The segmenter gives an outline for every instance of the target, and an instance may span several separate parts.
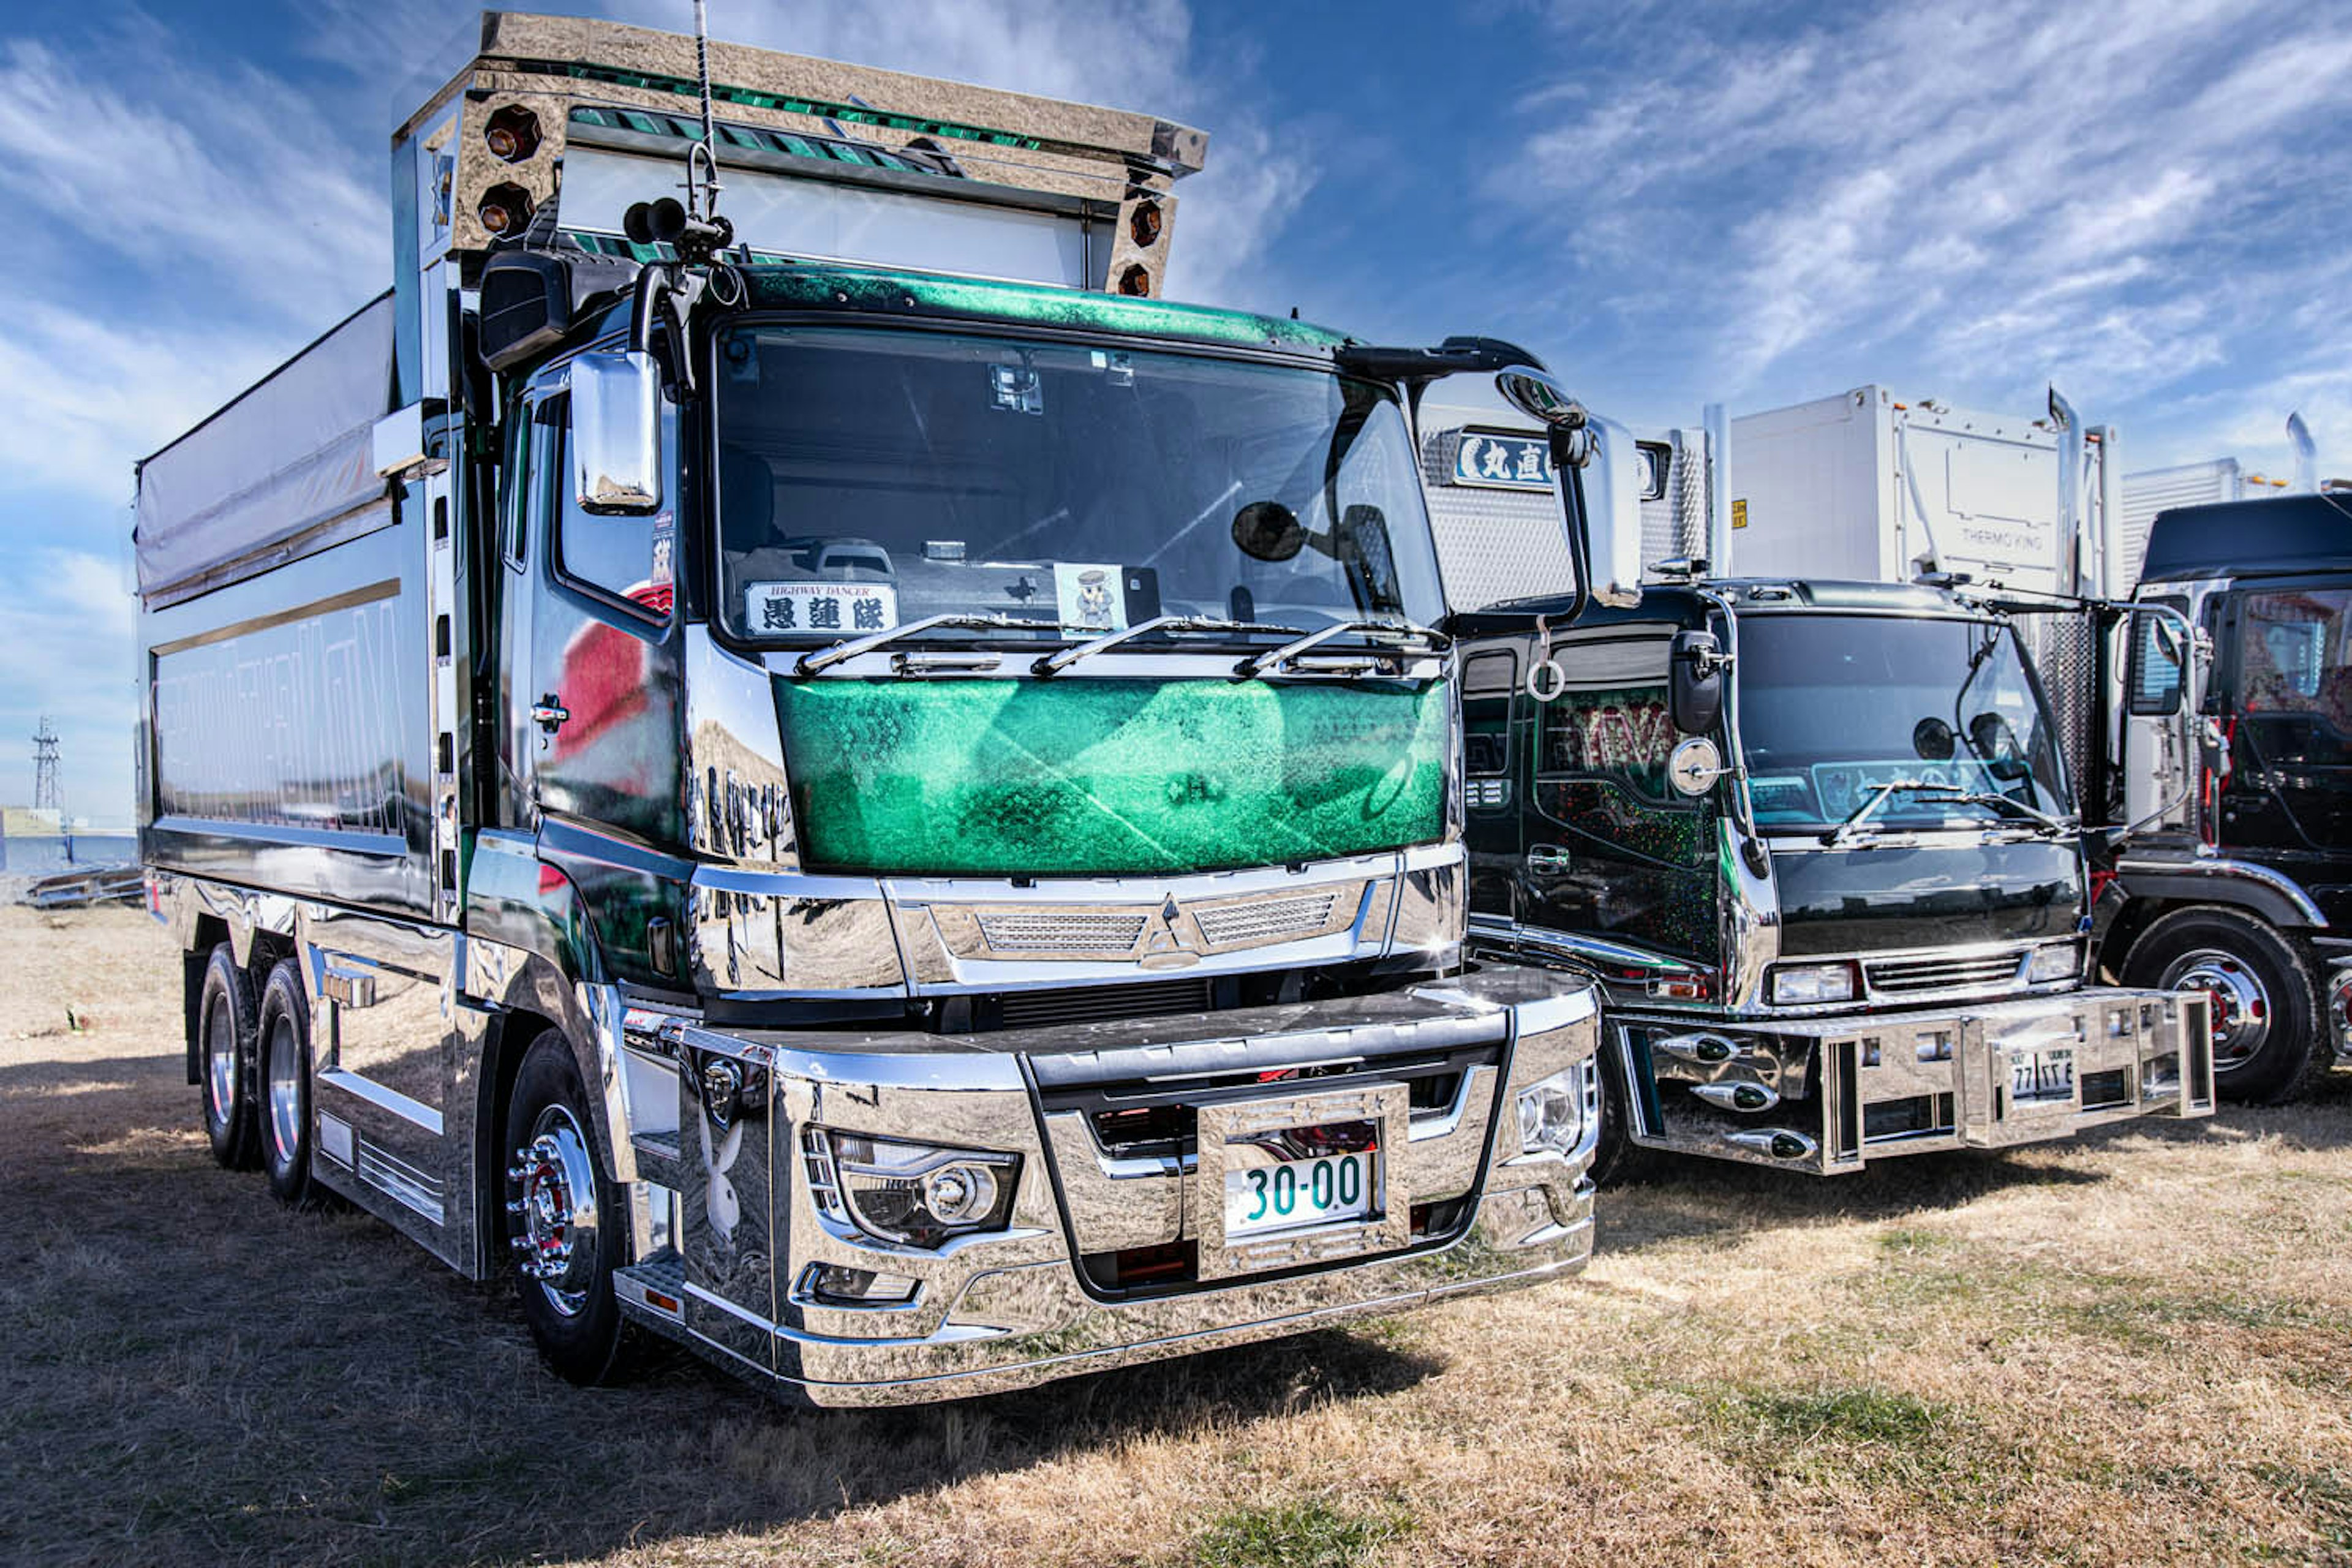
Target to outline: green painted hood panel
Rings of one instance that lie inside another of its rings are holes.
[[[1420,689],[1389,683],[1276,686],[1259,681],[1101,679],[918,681],[777,679],[777,702],[803,863],[810,870],[940,876],[1089,876],[1168,874],[1320,859],[1434,841],[1443,834],[1448,689],[1439,681]]]

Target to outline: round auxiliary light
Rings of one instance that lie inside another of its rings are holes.
[[[528,226],[535,210],[535,204],[528,192],[513,183],[501,183],[486,191],[478,207],[478,216],[482,226],[492,237],[506,238],[520,235]]]
[[[509,104],[494,112],[486,122],[484,130],[485,145],[494,157],[509,163],[520,163],[532,157],[541,146],[541,135],[538,118],[532,110],[520,104]]]
[[[1152,291],[1151,277],[1148,269],[1139,263],[1129,265],[1123,272],[1118,280],[1118,293],[1131,297],[1149,297]]]
[[[1161,207],[1156,201],[1145,200],[1135,205],[1129,222],[1130,233],[1134,242],[1139,247],[1149,247],[1157,242],[1163,231],[1165,220]]]

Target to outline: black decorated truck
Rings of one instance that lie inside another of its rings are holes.
[[[646,1334],[682,1342],[780,1393],[824,1405],[894,1403],[985,1392],[1535,1280],[1580,1268],[1591,1240],[1590,1163],[1599,1129],[1592,988],[1556,971],[1465,959],[1466,854],[1456,667],[1417,468],[1411,409],[1429,380],[1499,372],[1588,467],[1597,495],[1626,500],[1611,430],[1588,419],[1526,354],[1484,339],[1384,350],[1296,321],[1162,303],[1174,185],[1204,154],[1199,132],[1149,117],[713,44],[600,22],[489,14],[475,58],[397,126],[393,289],[150,458],[138,476],[142,840],[152,905],[184,952],[188,1072],[215,1156],[257,1168],[282,1200],[324,1191],[386,1221],[457,1269],[509,1278],[543,1353],[583,1381],[613,1375]],[[1561,522],[1580,549],[1587,471],[1572,471]]]
[[[2217,1087],[2225,1097],[2275,1101],[2296,1097],[2352,1045],[2352,494],[2333,490],[2184,507],[2159,512],[2151,523],[2132,602],[2150,611],[2107,633],[2113,691],[2092,802],[2108,830],[2094,837],[2103,963],[2129,984],[2202,992],[2212,1001]]]
[[[2210,1114],[2214,1085],[2202,997],[2088,984],[2089,874],[2050,713],[2016,631],[2000,613],[1944,589],[1822,582],[1693,579],[1648,586],[1635,607],[1591,611],[1567,626],[1555,601],[1511,602],[1461,617],[1473,940],[1489,952],[1591,973],[1606,985],[1604,1173],[1638,1169],[1644,1150],[1713,1155],[1835,1173],[1899,1152],[2017,1145],[2133,1116]]]

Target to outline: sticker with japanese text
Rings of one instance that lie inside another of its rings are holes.
[[[1457,433],[1453,484],[1486,488],[1549,490],[1554,482],[1548,442],[1539,435],[1465,428]]]
[[[840,634],[852,637],[891,628],[898,625],[895,586],[882,584],[766,582],[750,584],[746,591],[746,627],[753,637],[810,632]]]

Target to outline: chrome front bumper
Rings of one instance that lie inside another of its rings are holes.
[[[1593,991],[1554,973],[1496,966],[1407,992],[1287,1006],[975,1036],[724,1032],[688,1024],[634,1030],[623,1051],[633,1089],[639,1215],[640,1263],[617,1280],[629,1315],[797,1398],[826,1406],[905,1404],[991,1393],[1089,1371],[1265,1338],[1580,1269],[1591,1251],[1591,1187],[1586,1176],[1599,1124],[1598,1021]],[[1374,1093],[1395,1118],[1383,1140],[1384,1200],[1375,1224],[1329,1224],[1225,1244],[1220,1147],[1213,1131],[1238,1110],[1291,1100],[1307,1126],[1317,1107]],[[809,1152],[814,1128],[1014,1154],[1021,1159],[1007,1228],[919,1249],[878,1239],[845,1219]],[[1571,1069],[1584,1099],[1583,1137],[1570,1155],[1523,1152],[1515,1105],[1518,1089]],[[1104,1145],[1104,1109],[1150,1101],[1184,1131],[1158,1150]],[[878,1305],[852,1304],[818,1288],[826,1268],[897,1277],[913,1289]],[[748,1083],[738,1114],[715,1120],[698,1087],[715,1062]],[[648,1092],[667,1074],[678,1113],[665,1131]]]
[[[2090,1126],[2147,1115],[2209,1116],[2214,1108],[2209,1004],[2201,995],[2094,987],[2068,994],[1934,1009],[1801,1018],[1713,1020],[1687,1016],[1612,1016],[1608,1024],[1611,1046],[1633,1093],[1629,1120],[1635,1142],[1645,1146],[1827,1173],[1860,1171],[1870,1159],[1940,1150],[1999,1148],[2068,1137]],[[2050,1067],[2056,1053],[2072,1055],[2071,1084],[2053,1085]]]

